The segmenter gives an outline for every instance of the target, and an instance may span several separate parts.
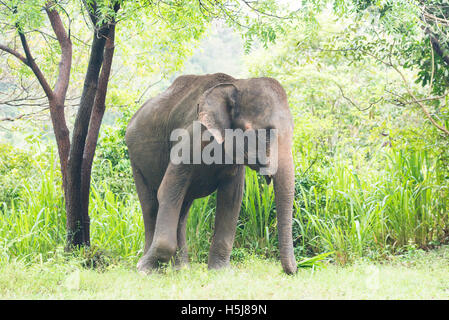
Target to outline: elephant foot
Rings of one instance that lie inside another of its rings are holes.
[[[159,266],[158,264],[147,256],[145,255],[138,261],[137,266],[137,270],[142,273],[148,274],[153,272],[157,270]]]
[[[222,259],[214,258],[210,258],[208,264],[208,269],[211,270],[217,270],[226,268],[230,267],[230,260],[228,259]]]
[[[226,268],[230,266],[230,259],[232,247],[232,242],[223,240],[213,239],[209,254],[208,265],[208,270],[214,270]]]
[[[151,246],[147,253],[140,259],[137,265],[138,271],[145,273],[150,273],[154,271],[159,269],[164,263],[168,263],[174,254],[174,250],[169,248],[155,245],[156,246]]]
[[[176,270],[178,270],[184,268],[189,267],[190,263],[187,251],[182,249],[179,249],[176,254],[174,260],[174,265]]]

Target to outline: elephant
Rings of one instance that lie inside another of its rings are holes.
[[[230,157],[230,152],[226,148],[226,130],[241,130],[245,132],[262,129],[276,129],[276,152],[271,152],[271,141],[267,137],[269,159],[277,158],[276,170],[265,176],[269,184],[273,179],[277,219],[278,234],[281,265],[287,274],[295,274],[297,267],[293,249],[292,228],[292,211],[294,196],[294,165],[292,151],[293,130],[294,126],[285,91],[277,80],[267,77],[244,79],[237,79],[223,73],[201,75],[184,75],[177,77],[165,91],[147,101],[133,116],[127,126],[125,137],[138,196],[142,209],[145,232],[144,252],[137,265],[139,271],[150,272],[171,261],[181,266],[189,263],[186,241],[186,225],[189,209],[195,199],[207,196],[217,191],[214,231],[210,247],[208,262],[208,269],[218,269],[229,266],[242,199],[244,187],[245,165],[258,172],[265,168],[268,173],[275,166],[271,161],[250,163],[245,151],[243,163],[206,163],[201,159],[195,163],[175,163],[171,158],[171,151],[178,142],[171,140],[172,131],[182,128],[192,139],[195,121],[200,124],[201,133],[208,133],[218,152],[222,147],[223,155]],[[199,143],[202,151],[206,147],[205,143],[189,139],[187,146]]]

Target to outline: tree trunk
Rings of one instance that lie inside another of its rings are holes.
[[[105,110],[105,102],[112,63],[114,50],[115,25],[110,25],[109,33],[105,45],[103,65],[101,71],[100,77],[98,81],[98,85],[96,97],[94,103],[87,136],[83,159],[81,175],[81,203],[82,213],[84,217],[85,234],[88,240],[89,238],[89,199],[91,179],[91,171],[99,134],[101,124]]]
[[[115,21],[98,27],[96,14],[97,6],[95,1],[89,4],[84,0],[83,2],[88,12],[95,29],[89,61],[79,108],[75,123],[67,170],[66,206],[67,222],[67,249],[84,245],[90,245],[90,222],[88,210],[91,175],[91,169],[102,119],[104,114],[106,94],[113,57],[115,28]],[[121,3],[117,2],[113,6],[114,12],[118,12]]]
[[[77,247],[90,244],[89,231],[89,222],[88,217],[83,212],[81,199],[82,189],[81,176],[84,150],[93,106],[96,97],[98,80],[100,71],[103,61],[104,48],[109,28],[101,28],[94,36],[82,94],[72,136],[72,141],[68,163],[67,170],[66,201],[67,227],[67,248],[73,247]]]
[[[67,181],[67,166],[68,158],[70,147],[70,134],[66,124],[65,116],[64,111],[64,104],[59,103],[54,100],[50,100],[49,102],[51,118],[57,146],[61,169],[62,181],[63,188],[64,192],[66,191]]]

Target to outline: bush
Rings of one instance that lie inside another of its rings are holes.
[[[130,194],[136,194],[128,152],[125,142],[125,137],[127,121],[129,116],[125,115],[117,119],[115,126],[103,126],[96,150],[95,157],[92,169],[92,185],[95,186],[97,192],[104,194],[109,190],[124,200]]]
[[[24,189],[26,182],[36,184],[41,179],[44,172],[57,165],[55,155],[51,147],[47,147],[43,153],[37,146],[26,149],[18,148],[5,143],[0,143],[0,176],[1,180],[0,185],[0,211],[3,206],[20,203],[21,199],[20,196]]]

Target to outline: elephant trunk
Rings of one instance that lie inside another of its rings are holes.
[[[287,274],[292,274],[296,272],[297,268],[293,249],[292,228],[292,212],[294,197],[294,167],[291,149],[291,144],[287,144],[283,143],[279,148],[278,168],[276,173],[273,178],[275,195],[275,199],[277,211],[278,237],[281,262],[284,270]]]

